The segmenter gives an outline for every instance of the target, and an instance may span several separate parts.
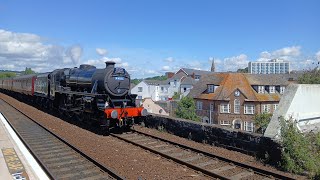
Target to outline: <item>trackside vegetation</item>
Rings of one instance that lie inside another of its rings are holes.
[[[306,134],[300,132],[297,128],[296,123],[291,120],[286,120],[282,117],[280,118],[281,130],[282,158],[280,166],[285,170],[291,172],[301,174],[308,174],[309,177],[313,179],[320,179],[320,132],[316,133],[311,132]]]

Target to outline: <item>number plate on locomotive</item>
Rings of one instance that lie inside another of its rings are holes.
[[[124,80],[124,77],[115,77],[115,80],[120,80],[120,81]]]

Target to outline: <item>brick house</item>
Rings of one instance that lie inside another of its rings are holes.
[[[253,119],[255,115],[264,112],[273,113],[277,108],[281,97],[285,90],[285,88],[289,83],[288,79],[292,79],[289,74],[285,75],[285,74],[278,75],[274,74],[254,74],[232,73],[215,73],[213,74],[203,76],[200,80],[190,92],[189,96],[194,98],[197,107],[196,111],[197,115],[201,117],[204,122],[232,127],[232,128],[252,132],[255,130]]]

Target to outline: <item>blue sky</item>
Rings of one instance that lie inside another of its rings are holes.
[[[292,61],[292,69],[306,69],[312,67],[312,63],[320,61],[320,10],[320,1],[314,0],[289,1],[263,0],[259,1],[249,0],[235,1],[227,0],[223,1],[167,0],[106,1],[101,0],[85,1],[63,1],[57,0],[49,2],[35,1],[1,0],[0,5],[0,62],[0,69],[22,70],[26,65],[40,72],[49,71],[54,68],[71,67],[84,63],[90,63],[102,68],[105,60],[114,60],[121,66],[125,66],[133,77],[145,77],[163,74],[166,71],[174,71],[182,67],[209,70],[211,65],[210,60],[214,57],[217,71],[231,71],[246,67],[249,61],[265,60],[273,58],[279,58]]]

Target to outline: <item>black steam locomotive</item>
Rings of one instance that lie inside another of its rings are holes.
[[[86,121],[90,122],[94,121],[98,122],[103,129],[108,132],[110,128],[116,127],[125,128],[130,127],[134,123],[134,119],[147,115],[147,110],[142,107],[136,107],[135,101],[136,95],[129,94],[130,82],[130,77],[128,73],[124,68],[116,67],[114,62],[108,61],[104,69],[98,69],[94,66],[88,65],[82,65],[78,68],[67,68],[54,70],[53,72],[41,74],[21,76],[13,78],[9,78],[0,80],[0,89],[7,91],[17,93],[21,95],[27,96],[40,105],[50,109],[55,109],[66,115],[74,117],[80,121]]]

